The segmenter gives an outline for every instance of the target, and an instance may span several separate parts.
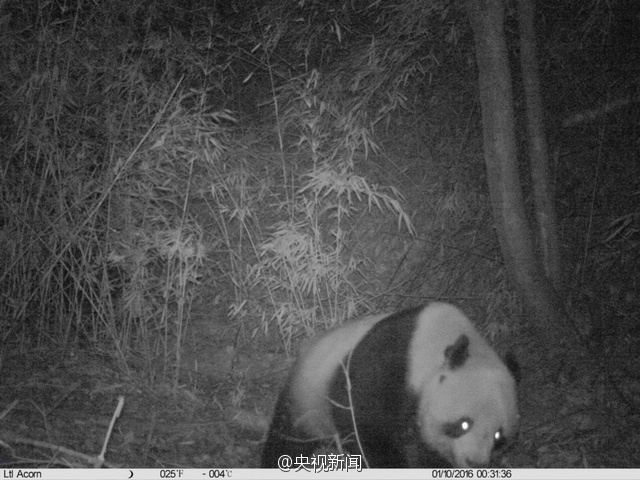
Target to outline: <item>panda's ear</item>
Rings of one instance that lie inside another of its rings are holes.
[[[513,352],[508,352],[505,356],[504,360],[507,367],[512,374],[517,384],[519,384],[521,379],[521,369],[516,357]]]
[[[444,354],[445,356],[445,365],[454,370],[463,366],[469,356],[469,340],[466,335],[462,334],[458,338],[453,344],[446,347]]]

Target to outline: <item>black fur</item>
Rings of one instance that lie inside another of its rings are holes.
[[[275,408],[272,421],[266,441],[263,448],[261,463],[261,468],[278,468],[278,458],[285,452],[294,460],[300,456],[309,456],[311,453],[325,444],[327,439],[308,439],[308,435],[294,426],[290,411],[292,401],[289,388],[290,382],[290,378],[279,397]]]
[[[521,380],[522,374],[520,365],[516,357],[512,352],[508,352],[504,359],[506,365],[512,374],[517,384],[519,384]]]
[[[454,370],[463,366],[469,356],[469,338],[465,335],[460,335],[460,336],[453,345],[448,346],[445,350],[445,357],[448,363],[450,369]]]
[[[349,401],[344,370],[336,373],[331,390],[331,398],[339,405],[353,405],[355,420],[364,456],[368,461],[370,467],[403,468],[407,463],[404,450],[406,445],[420,445],[417,428],[415,428],[417,398],[406,391],[406,372],[408,360],[406,356],[415,329],[417,317],[420,309],[412,309],[395,314],[375,325],[361,341],[352,353],[347,366],[351,388],[351,404]],[[334,407],[334,421],[338,430],[342,436],[353,432],[353,421],[350,409]],[[360,454],[354,438],[346,447],[350,453]],[[389,436],[388,432],[401,432],[396,436]]]

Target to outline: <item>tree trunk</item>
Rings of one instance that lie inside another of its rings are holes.
[[[556,216],[554,187],[550,172],[548,148],[544,126],[544,114],[542,104],[540,80],[537,55],[536,37],[534,23],[534,0],[518,0],[518,8],[521,52],[520,58],[527,112],[528,143],[533,187],[538,234],[538,249],[541,254],[544,271],[553,284],[557,291],[561,291],[563,285],[562,278],[562,267]]]
[[[467,0],[467,9],[474,34],[479,75],[479,83],[483,125],[484,152],[491,203],[501,249],[509,276],[518,288],[544,339],[551,347],[560,337],[555,333],[566,325],[563,305],[551,284],[545,276],[541,264],[535,252],[532,232],[527,220],[518,168],[512,88],[503,24],[504,18],[504,0]]]

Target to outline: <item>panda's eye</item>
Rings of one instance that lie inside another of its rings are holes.
[[[503,429],[498,429],[494,434],[494,448],[499,448],[503,446],[506,442],[506,438],[503,433]]]
[[[470,431],[473,426],[473,422],[469,417],[464,417],[455,422],[451,422],[443,424],[443,432],[447,437],[454,438],[458,438]]]

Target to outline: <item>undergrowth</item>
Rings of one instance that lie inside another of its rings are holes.
[[[354,171],[354,158],[378,149],[371,137],[372,121],[368,102],[343,103],[341,83],[322,82],[316,69],[272,90],[272,107],[277,105],[280,146],[279,159],[256,164],[238,155],[231,134],[235,118],[231,112],[215,106],[236,87],[226,80],[241,55],[260,61],[241,46],[251,35],[213,51],[211,46],[221,38],[207,36],[205,23],[179,19],[203,14],[196,9],[189,12],[162,2],[146,10],[141,5],[119,2],[101,7],[82,2],[56,5],[33,2],[3,7],[2,64],[10,66],[0,75],[7,128],[2,147],[6,159],[2,168],[2,289],[3,345],[18,344],[23,348],[52,344],[67,347],[83,344],[113,356],[126,371],[133,364],[144,367],[150,378],[171,376],[177,386],[182,347],[190,321],[190,309],[202,277],[217,269],[223,274],[213,278],[235,285],[230,313],[266,331],[274,324],[287,348],[294,335],[347,319],[366,301],[353,282],[360,260],[344,252],[346,221],[357,212],[374,208],[392,214],[399,226],[413,230],[396,190],[372,184]],[[194,197],[208,200],[217,231],[214,238],[203,239],[203,231],[189,211]],[[399,93],[380,106],[384,115],[396,107],[402,99]],[[177,15],[169,32],[158,30],[168,12]],[[261,46],[264,58],[281,46],[273,42]],[[378,85],[371,84],[368,95],[382,95]],[[285,148],[297,148],[301,155],[286,155]],[[285,132],[295,134],[293,142],[284,139]],[[204,263],[208,251],[215,261]]]
[[[177,387],[192,305],[205,278],[208,290],[233,291],[232,298],[225,298],[230,318],[251,335],[276,332],[287,350],[295,337],[323,329],[371,309],[382,285],[371,286],[368,279],[384,277],[379,260],[383,244],[368,249],[358,246],[362,225],[371,226],[368,241],[376,244],[379,230],[395,231],[399,241],[385,250],[403,258],[418,234],[398,190],[384,177],[373,180],[373,159],[383,157],[373,133],[389,127],[392,113],[407,108],[407,86],[414,77],[427,77],[436,63],[433,51],[418,40],[428,15],[447,15],[447,8],[436,3],[414,17],[405,7],[324,10],[314,3],[299,2],[294,9],[275,2],[260,8],[239,4],[216,16],[198,1],[183,7],[164,0],[147,5],[121,1],[98,6],[88,1],[45,3],[32,1],[2,6],[1,62],[9,67],[0,72],[3,109],[0,236],[3,242],[0,304],[2,345],[75,347],[81,344],[114,357],[124,370],[142,367],[151,379],[170,378]],[[260,121],[257,109],[268,109],[268,123],[274,125],[276,149],[254,148],[243,139],[242,120]],[[194,202],[207,205],[213,228],[207,235],[194,216]],[[458,219],[474,217],[476,210],[462,211],[455,205],[447,207]],[[227,105],[250,105],[250,111],[231,112]],[[446,41],[455,43],[455,25]],[[452,252],[438,240],[439,251]],[[457,194],[444,192],[445,202]],[[429,189],[415,184],[421,194]]]

